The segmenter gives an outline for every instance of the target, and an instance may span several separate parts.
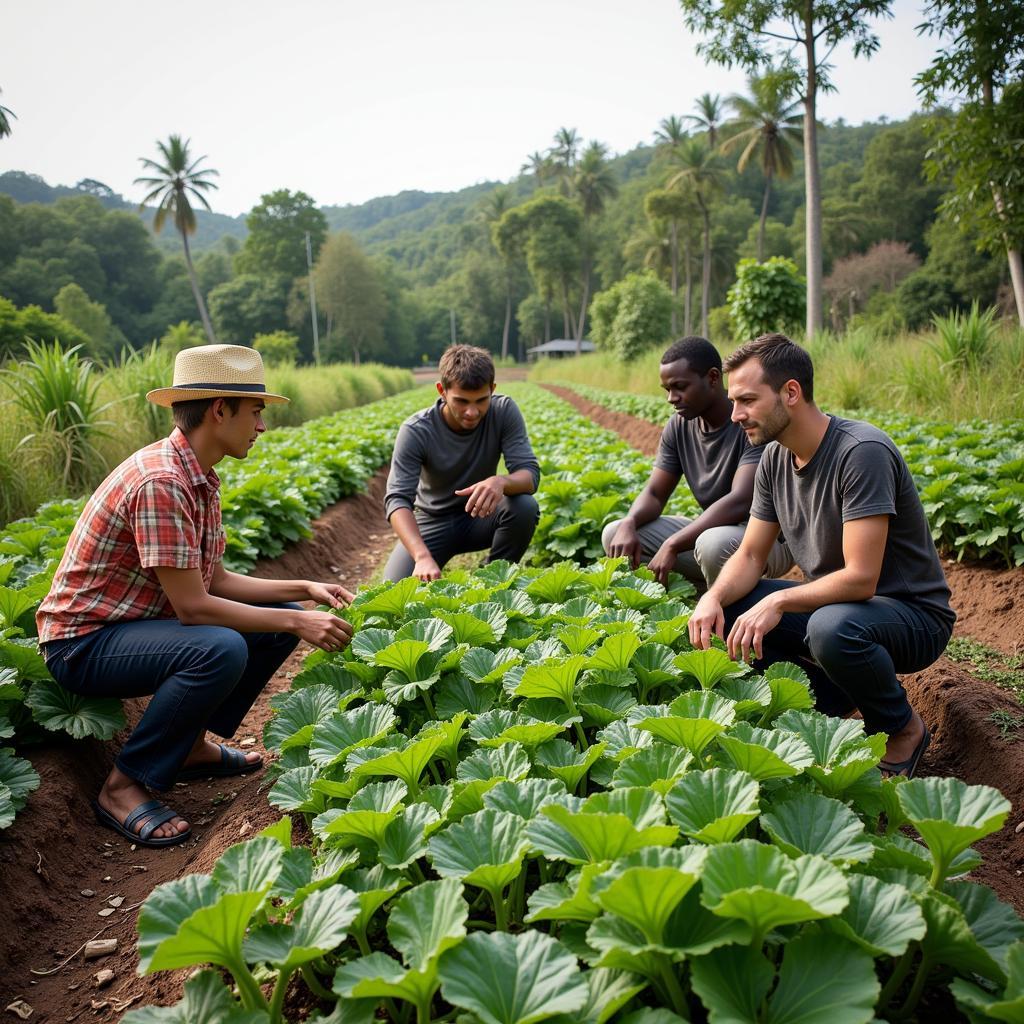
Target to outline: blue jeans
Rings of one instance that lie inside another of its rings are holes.
[[[169,790],[192,747],[205,728],[227,739],[232,736],[268,681],[298,644],[298,637],[289,633],[240,633],[227,627],[208,625],[183,625],[176,619],[142,619],[107,626],[83,636],[49,642],[43,647],[48,669],[60,685],[74,694],[90,697],[138,697],[153,694],[147,708],[114,762],[118,769],[147,788]],[[268,607],[299,608],[295,603]]]
[[[881,732],[891,735],[906,727],[913,713],[897,673],[920,671],[935,662],[945,649],[953,627],[910,603],[878,595],[866,601],[826,605],[810,613],[784,613],[778,625],[763,638],[763,658],[753,664],[759,671],[777,661],[792,661],[804,668],[811,680],[818,709],[828,714],[841,715],[860,708],[867,733]],[[761,580],[750,593],[725,609],[726,636],[738,616],[769,595],[800,584],[794,581]]]
[[[539,506],[535,497],[529,494],[504,496],[492,514],[486,517],[473,517],[463,511],[437,516],[418,511],[414,514],[423,540],[440,569],[456,554],[490,549],[488,561],[503,559],[513,563],[520,561],[529,546],[539,518]],[[399,541],[392,552],[384,571],[384,580],[395,582],[411,576],[416,562]]]

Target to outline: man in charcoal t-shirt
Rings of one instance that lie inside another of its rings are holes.
[[[405,421],[398,432],[386,489],[385,512],[398,540],[385,569],[385,580],[397,581],[411,575],[425,581],[438,579],[445,563],[456,554],[490,548],[488,560],[518,561],[527,550],[539,517],[539,507],[533,496],[539,482],[539,465],[531,447],[521,412],[509,396],[494,395],[494,361],[485,349],[456,344],[445,351],[439,363],[438,401]],[[502,457],[508,473],[495,473]]]
[[[783,335],[769,334],[743,346],[726,361],[734,418],[755,445],[769,442],[758,471],[749,525],[739,548],[697,606],[688,624],[692,643],[707,649],[712,632],[727,637],[730,655],[766,665],[779,660],[800,661],[808,670],[820,710],[841,716],[860,710],[868,733],[883,732],[888,736],[883,772],[912,776],[931,737],[923,721],[910,705],[896,673],[918,671],[933,663],[945,648],[955,621],[947,586],[918,494],[904,459],[887,434],[869,424],[826,415],[813,403],[813,369],[809,355]],[[761,571],[770,545],[781,529],[808,582],[761,581]]]
[[[678,571],[702,589],[711,584],[741,541],[752,497],[755,475],[764,446],[752,446],[739,426],[731,421],[732,405],[722,385],[722,361],[717,349],[703,337],[686,337],[672,344],[661,357],[660,381],[675,412],[665,427],[652,474],[625,518],[611,522],[603,529],[602,542],[607,555],[628,557],[634,568],[644,559],[661,582],[666,584],[669,571]],[[660,514],[683,476],[703,512],[695,519]],[[785,544],[777,540],[769,554],[765,575],[778,578],[790,569],[793,561]]]

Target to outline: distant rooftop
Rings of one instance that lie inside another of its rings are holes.
[[[591,352],[596,351],[596,345],[588,340],[579,341],[570,339],[555,339],[540,345],[531,347],[526,350],[530,355],[535,356],[558,354],[566,354],[580,352]]]

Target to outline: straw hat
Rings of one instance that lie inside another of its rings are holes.
[[[216,344],[183,349],[176,355],[172,387],[154,389],[146,394],[147,400],[157,405],[167,407],[177,402],[220,397],[244,397],[259,398],[267,403],[288,402],[289,398],[266,392],[263,362],[258,351],[250,347],[222,344]]]

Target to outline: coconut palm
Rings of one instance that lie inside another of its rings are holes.
[[[541,186],[552,173],[553,169],[551,160],[548,154],[536,151],[529,155],[520,170],[520,174],[530,174],[534,176],[537,185]]]
[[[492,244],[502,260],[505,282],[506,304],[501,353],[502,359],[506,359],[508,354],[512,307],[511,261],[499,243],[495,227],[513,203],[512,189],[507,185],[498,185],[483,201],[479,209],[479,217],[487,227]]]
[[[577,129],[559,128],[554,138],[554,144],[549,152],[549,158],[554,176],[558,178],[561,190],[565,196],[572,196],[573,181],[580,143]]]
[[[182,140],[179,135],[171,135],[166,143],[156,141],[164,163],[140,157],[143,167],[154,172],[158,176],[136,178],[134,184],[141,184],[150,189],[140,205],[140,209],[154,200],[159,200],[153,222],[154,233],[160,233],[169,214],[182,237],[186,264],[192,289],[206,334],[211,344],[216,341],[205,303],[200,290],[192,260],[188,238],[196,229],[196,216],[189,198],[197,199],[208,212],[211,208],[203,192],[217,188],[217,184],[207,179],[220,173],[212,168],[198,168],[206,156],[193,159],[189,151],[190,140]]]
[[[583,275],[580,314],[577,322],[576,337],[578,342],[582,340],[585,332],[587,306],[589,302],[593,257],[589,228],[591,221],[601,213],[607,201],[617,195],[618,183],[615,175],[607,161],[607,147],[593,140],[587,147],[576,165],[572,178],[572,193],[578,201],[583,214],[582,230],[583,242]]]
[[[686,115],[683,120],[689,122],[699,131],[707,131],[709,147],[713,150],[716,146],[718,131],[721,126],[723,117],[723,104],[720,96],[704,93],[697,100],[695,105],[697,110],[696,114]]]
[[[701,320],[703,336],[707,337],[711,274],[711,225],[710,206],[713,195],[723,187],[722,171],[716,161],[716,154],[704,144],[696,140],[689,140],[672,150],[670,156],[673,165],[678,168],[667,184],[668,189],[672,189],[684,184],[688,185],[701,217],[703,225]]]
[[[742,174],[753,158],[758,157],[765,183],[757,240],[757,260],[763,261],[765,228],[772,182],[775,175],[786,179],[793,173],[794,146],[802,142],[802,124],[801,101],[793,99],[794,81],[789,76],[773,73],[760,77],[751,77],[748,82],[750,96],[732,95],[728,102],[736,116],[729,127],[733,134],[722,143],[721,151],[726,154],[741,150],[736,169]]]
[[[16,119],[16,115],[10,109],[0,105],[0,138],[11,135],[10,119]]]
[[[680,144],[686,139],[688,134],[684,124],[684,119],[676,115],[671,115],[659,122],[659,128],[654,132],[655,143],[658,149],[670,148]]]

